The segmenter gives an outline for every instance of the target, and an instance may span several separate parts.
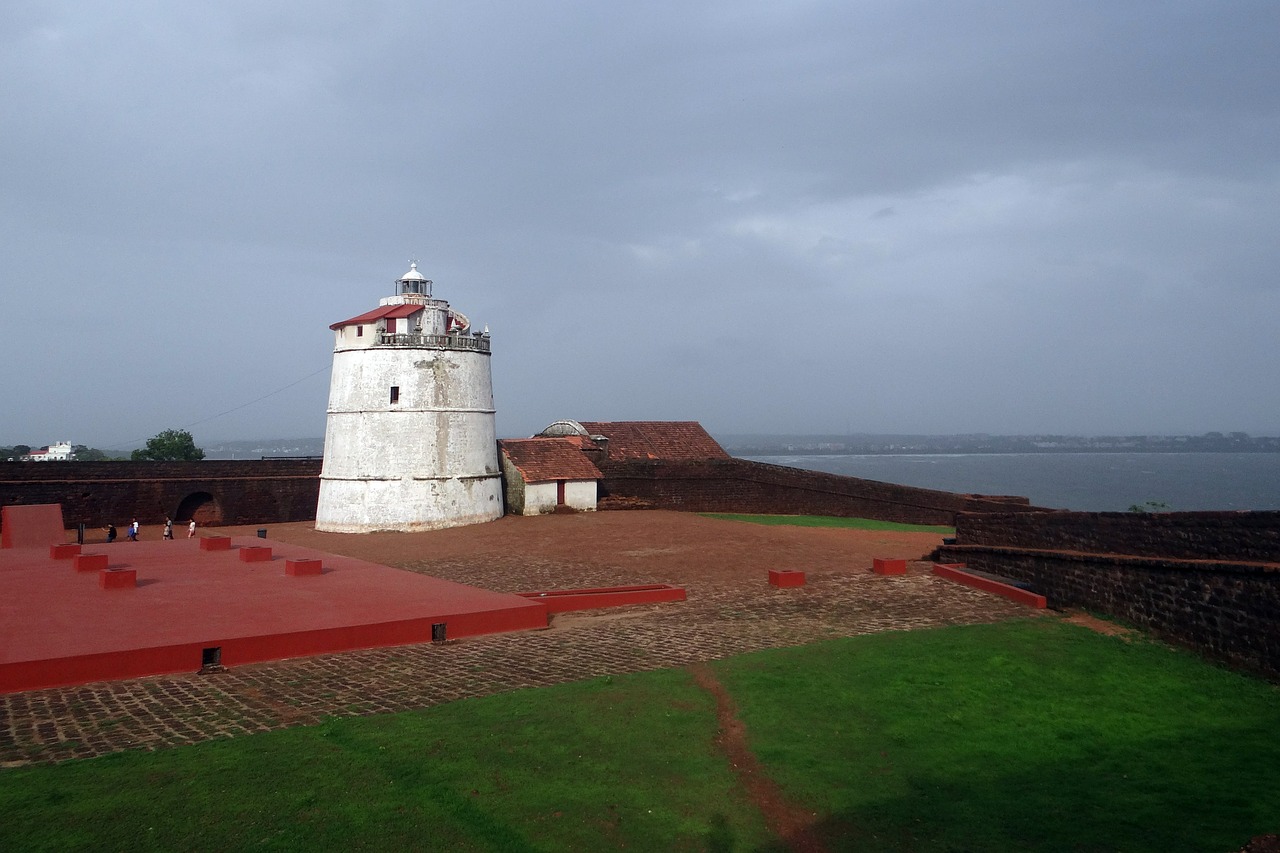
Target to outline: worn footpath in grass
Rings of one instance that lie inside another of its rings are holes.
[[[1238,849],[1254,835],[1280,831],[1280,688],[1229,672],[1153,642],[1104,636],[1052,619],[871,636],[754,654],[717,663],[716,670],[735,698],[754,751],[791,796],[825,816],[821,827],[833,850],[1105,850],[1194,851]]]
[[[53,766],[0,771],[0,850],[148,849],[153,850],[316,849],[575,850],[628,848],[642,850],[751,849],[769,841],[762,819],[739,792],[729,767],[713,746],[716,729],[713,699],[698,690],[684,670],[612,678],[462,701],[419,712],[329,721],[325,724],[145,754],[129,753]]]
[[[872,519],[801,515],[770,515],[723,513],[699,513],[705,517],[767,525],[817,527],[929,533],[937,533],[945,535],[955,534],[954,528],[949,526],[911,524],[876,520]]]

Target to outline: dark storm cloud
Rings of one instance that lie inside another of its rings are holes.
[[[1126,431],[1280,430],[1269,324],[1280,311],[1275,283],[1280,75],[1270,38],[1280,25],[1274,3],[796,3],[782,4],[417,3],[14,5],[0,13],[0,158],[6,312],[0,320],[9,372],[0,441],[111,443],[197,422],[197,438],[321,434],[332,322],[368,310],[415,255],[442,295],[493,332],[500,433],[527,433],[556,418],[697,418],[718,430]],[[318,371],[318,375],[250,407],[209,419]]]

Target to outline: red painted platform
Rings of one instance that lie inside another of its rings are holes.
[[[217,649],[219,663],[228,666],[325,653],[547,627],[547,605],[518,595],[492,592],[423,575],[278,542],[270,542],[275,561],[241,563],[237,550],[267,544],[259,538],[235,537],[229,550],[207,551],[197,539],[102,545],[95,550],[108,557],[110,569],[133,570],[137,582],[133,589],[103,590],[99,571],[74,572],[66,560],[52,560],[48,546],[0,550],[0,693],[201,669],[206,650]],[[280,560],[323,560],[323,574],[288,576]]]
[[[1043,596],[1021,588],[983,577],[964,571],[964,564],[935,564],[933,568],[933,574],[980,590],[1001,596],[1036,609],[1046,609],[1048,600]]]

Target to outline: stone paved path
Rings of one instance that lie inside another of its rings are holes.
[[[780,590],[767,586],[767,574],[718,571],[701,580],[673,577],[688,571],[604,560],[575,560],[524,553],[505,557],[456,555],[430,561],[401,560],[400,565],[452,580],[501,591],[606,586],[660,581],[683,583],[689,598],[684,602],[559,614],[547,630],[466,639],[441,645],[420,644],[237,667],[217,674],[156,677],[0,695],[0,768],[91,757],[129,749],[152,750],[318,722],[330,716],[366,715],[419,709],[459,699],[606,675],[682,666],[761,649],[798,645],[836,637],[1034,616],[1034,612],[999,598],[932,577],[927,563],[913,562],[906,576],[882,577],[861,568],[810,573],[806,587]]]

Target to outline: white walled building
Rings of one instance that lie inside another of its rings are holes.
[[[583,446],[572,438],[552,437],[536,437],[529,439],[503,439],[499,444],[505,482],[507,507],[512,514],[529,516],[564,511],[593,511],[597,509],[598,483],[603,474],[583,451]]]
[[[501,479],[497,453],[488,332],[471,332],[468,318],[431,294],[432,284],[413,265],[397,283],[397,294],[380,300],[379,308],[332,325],[335,342],[316,528],[328,532],[419,531],[495,520],[503,514]]]
[[[69,461],[75,459],[71,442],[58,442],[40,450],[33,451],[23,458],[24,461],[44,462],[53,461]]]

